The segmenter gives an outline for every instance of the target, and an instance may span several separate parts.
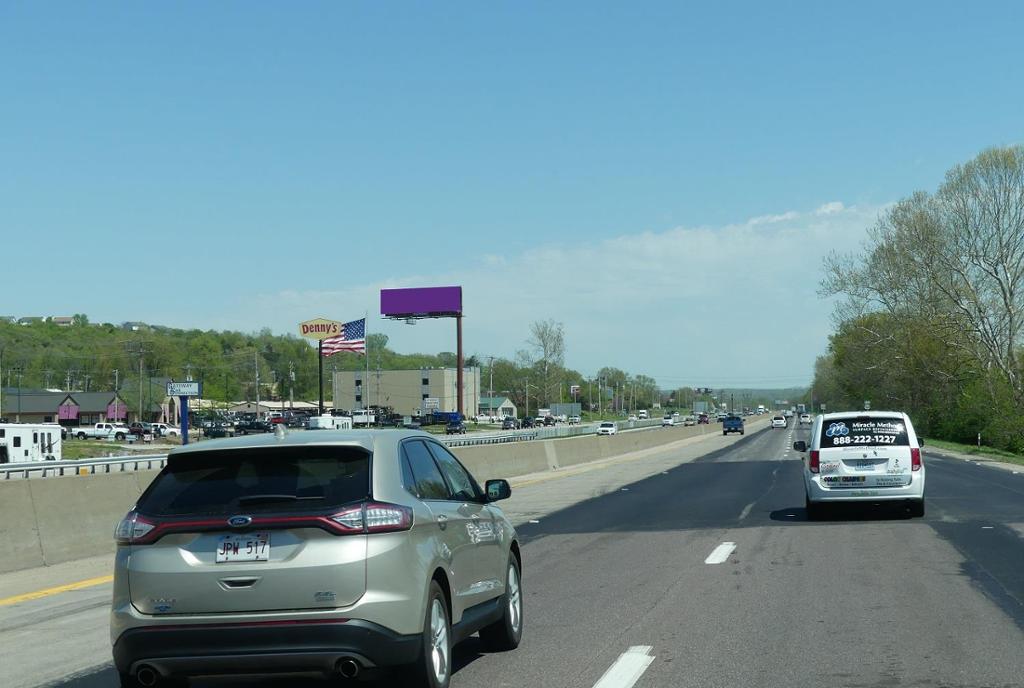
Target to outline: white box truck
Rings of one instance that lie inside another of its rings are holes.
[[[0,463],[33,462],[62,459],[62,446],[61,427],[56,424],[0,424]]]

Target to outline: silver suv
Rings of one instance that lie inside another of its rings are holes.
[[[172,451],[165,467],[118,526],[111,627],[114,661],[124,687],[185,685],[190,676],[301,673],[354,679],[365,670],[400,666],[416,685],[441,688],[450,684],[452,645],[477,632],[488,648],[505,651],[518,647],[523,630],[520,546],[513,526],[494,502],[510,496],[507,480],[487,480],[484,491],[451,453],[428,434],[416,431],[333,431],[256,436],[191,444]]]

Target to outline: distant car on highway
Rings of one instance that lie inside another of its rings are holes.
[[[430,436],[418,431],[387,430],[358,432],[326,431],[192,444],[170,452],[167,463],[117,527],[110,629],[114,662],[122,688],[181,686],[194,676],[252,674],[311,674],[330,680],[329,685],[355,683],[365,669],[401,667],[406,675],[401,684],[425,688],[445,688],[450,684],[455,643],[477,632],[485,649],[504,652],[518,647],[524,630],[521,549],[513,524],[495,503],[511,496],[506,480],[488,480],[482,489],[454,455]]]
[[[917,436],[909,416],[901,412],[871,412],[863,414],[837,413],[821,415],[816,418],[810,433],[810,444],[799,440],[792,445],[796,451],[806,454],[804,462],[805,504],[808,518],[812,520],[819,518],[825,505],[838,502],[903,502],[912,516],[923,517],[925,512],[925,469],[921,448],[924,441]]]
[[[704,413],[703,413],[699,415],[698,420],[698,424],[708,424],[710,423],[710,419],[708,415]]]
[[[502,422],[502,429],[507,430],[516,429],[518,428],[518,424],[515,418],[510,417],[506,417]]]
[[[597,435],[613,435],[617,434],[617,425],[613,422],[606,421],[599,424],[597,431]]]
[[[685,426],[694,426],[697,424],[697,420],[693,415],[688,415],[683,418],[682,424]]]
[[[545,427],[551,427],[556,425],[557,421],[552,415],[544,417],[542,422]]]
[[[771,424],[771,429],[780,428],[787,428],[788,424],[784,416],[779,415],[775,415],[772,419]]]
[[[450,421],[446,426],[445,433],[450,435],[451,434],[466,434],[467,430],[465,423],[461,421]]]
[[[632,414],[628,416],[627,420],[631,422],[635,422],[638,421],[638,416]]]
[[[676,425],[676,420],[674,416],[670,414],[667,414],[663,416],[661,423],[662,427],[670,427]]]
[[[535,419],[531,417],[527,416],[522,419],[520,426],[523,428],[534,428],[536,424]]]
[[[581,422],[581,417],[579,416],[569,416],[568,419],[568,424],[571,425],[579,425]]]
[[[721,423],[722,422],[727,418],[727,414],[723,413],[720,413],[716,415],[717,422]]]
[[[813,423],[811,415],[804,413],[799,416],[799,422],[802,426],[802,424],[809,424]]]
[[[743,435],[745,434],[744,422],[742,417],[734,414],[727,417],[722,424],[723,435],[727,435],[734,432]]]

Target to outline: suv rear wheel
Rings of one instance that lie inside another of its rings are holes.
[[[924,499],[911,501],[909,508],[909,513],[911,518],[922,518],[925,514],[925,503]]]
[[[452,650],[450,621],[448,613],[447,598],[435,579],[430,584],[427,607],[424,622],[422,649],[420,657],[410,669],[408,686],[419,688],[448,688],[451,676],[451,662]]]
[[[517,648],[521,640],[523,628],[522,599],[522,593],[519,563],[514,554],[510,554],[507,572],[505,594],[499,599],[503,612],[502,618],[490,625],[480,630],[479,635],[485,646],[491,651],[508,651]]]

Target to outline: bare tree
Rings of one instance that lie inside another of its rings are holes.
[[[564,329],[562,323],[551,320],[536,321],[530,326],[531,338],[527,341],[534,354],[535,364],[541,379],[542,397],[548,402],[558,398],[558,386],[565,355]]]
[[[981,371],[996,372],[1009,387],[1018,402],[1024,401],[1019,362],[1024,306],[1024,146],[987,150],[968,163],[952,168],[934,197],[921,191],[893,206],[870,232],[862,254],[830,257],[821,291],[827,295],[844,294],[847,298],[837,310],[837,320],[848,322],[870,312],[884,311],[904,321],[925,321],[941,335],[948,349],[969,351]]]

